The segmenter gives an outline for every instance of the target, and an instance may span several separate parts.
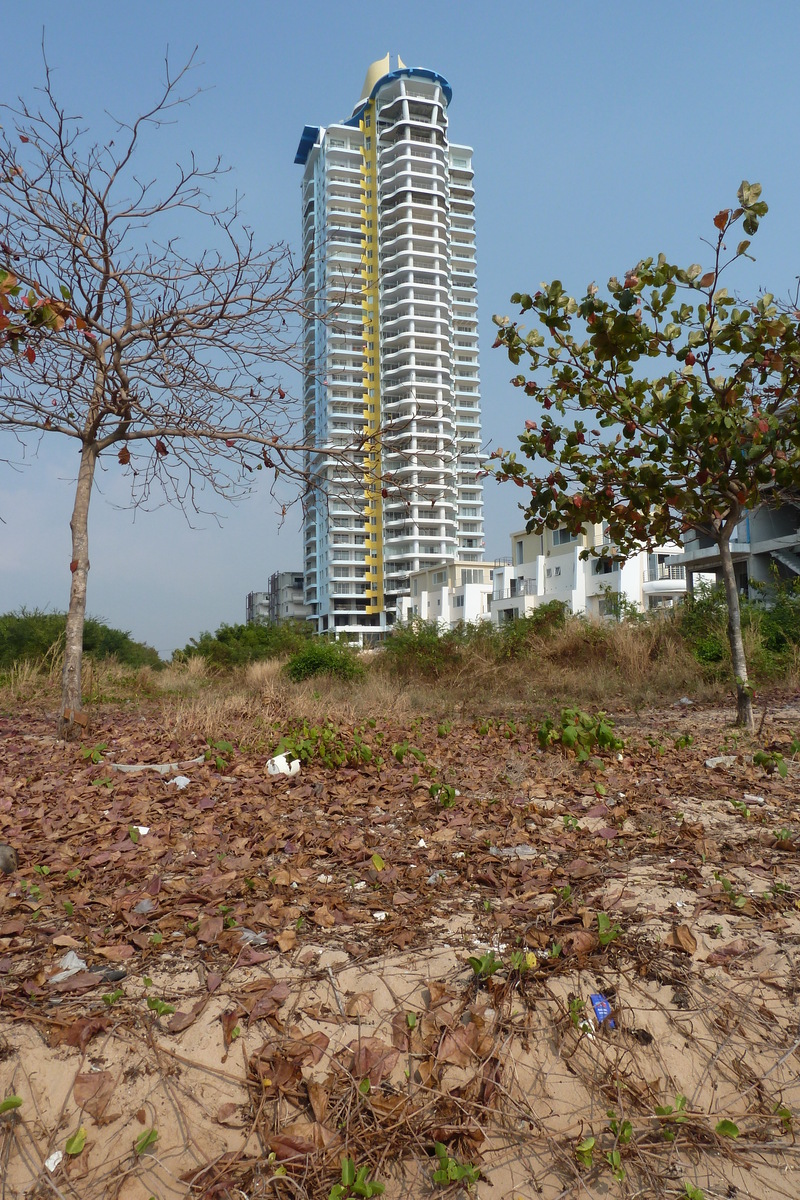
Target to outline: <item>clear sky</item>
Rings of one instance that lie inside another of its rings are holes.
[[[0,99],[30,98],[42,78],[42,35],[59,97],[100,129],[106,111],[130,118],[156,96],[166,54],[180,66],[198,46],[197,83],[206,89],[152,145],[152,174],[191,149],[207,159],[220,153],[232,169],[228,183],[244,195],[244,213],[263,243],[300,240],[299,168],[292,163],[303,124],[326,124],[350,115],[369,63],[391,51],[410,65],[436,69],[451,82],[450,138],[474,146],[484,436],[488,446],[510,446],[527,414],[523,396],[508,385],[512,367],[492,346],[492,312],[509,312],[508,296],[558,276],[575,293],[662,249],[674,262],[707,262],[711,218],[733,202],[741,179],[760,180],[770,211],[752,247],[757,259],[736,276],[740,292],[752,295],[762,286],[786,295],[800,272],[800,7],[795,0],[693,0],[499,4],[472,0],[335,5],[326,0],[168,0],[43,3],[4,5],[0,25],[4,50]],[[89,612],[169,653],[203,630],[244,620],[246,592],[265,588],[270,572],[301,565],[299,509],[281,525],[265,492],[221,512],[222,524],[196,517],[191,526],[175,510],[129,513],[113,472],[101,473],[90,516]],[[0,466],[0,612],[24,606],[64,610],[69,595],[69,528],[75,448],[45,447],[21,474]],[[517,488],[487,484],[487,556],[508,553],[508,533],[521,526]]]

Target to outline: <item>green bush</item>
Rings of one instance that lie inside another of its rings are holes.
[[[775,577],[771,583],[753,583],[754,597],[746,603],[747,616],[753,620],[757,619],[763,647],[776,655],[790,647],[800,645],[800,578],[783,581]]]
[[[343,680],[354,680],[364,676],[364,667],[353,650],[344,643],[313,640],[291,658],[285,668],[287,674],[294,683],[319,675],[327,675]]]
[[[752,596],[740,598],[742,630],[748,646],[749,665],[758,676],[767,677],[780,674],[792,656],[792,649],[800,645],[800,581],[784,581],[776,579],[770,583],[751,582]],[[727,635],[727,610],[723,586],[698,584],[693,595],[687,596],[678,616],[679,630],[697,661],[713,673],[720,663],[725,670],[730,657]]]
[[[51,613],[21,608],[18,612],[7,613],[0,616],[0,669],[7,669],[15,662],[26,660],[41,664],[50,654],[57,654],[63,648],[66,620],[65,613]],[[133,667],[148,665],[154,667],[163,665],[156,650],[145,644],[133,640],[128,632],[112,629],[99,619],[87,617],[84,626],[83,645],[84,653],[96,659],[114,657],[122,664]]]
[[[437,623],[415,619],[408,623],[395,625],[384,646],[385,660],[393,672],[402,677],[421,676],[438,679],[459,659],[459,646],[462,636],[457,630],[439,630]]]
[[[523,618],[517,618],[498,627],[489,622],[461,623],[454,628],[443,629],[436,623],[415,619],[408,623],[396,625],[385,644],[385,660],[394,673],[404,678],[413,676],[438,679],[468,660],[472,653],[496,662],[524,657],[534,652],[540,640],[563,628],[566,621],[566,605],[559,601],[550,601]]]
[[[209,664],[224,668],[246,665],[252,662],[279,657],[295,653],[308,643],[312,633],[308,622],[294,621],[277,624],[246,624],[234,625],[222,624],[213,635],[205,630],[197,639],[191,639],[183,651],[177,651],[174,657],[181,661],[194,656],[203,657]]]

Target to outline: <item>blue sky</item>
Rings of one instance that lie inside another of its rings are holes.
[[[575,293],[662,249],[675,262],[709,261],[703,242],[717,210],[732,204],[741,178],[761,181],[770,211],[752,247],[758,261],[741,269],[733,282],[748,296],[762,286],[786,295],[800,272],[800,74],[800,6],[792,0],[759,4],[728,0],[554,4],[530,0],[511,6],[470,1],[414,0],[366,7],[318,2],[141,0],[135,5],[45,2],[4,7],[2,99],[30,98],[42,79],[42,34],[58,97],[100,130],[108,112],[130,118],[157,94],[165,55],[178,67],[198,48],[194,82],[205,90],[152,142],[148,165],[154,176],[191,149],[206,160],[220,154],[232,170],[224,186],[244,194],[243,212],[263,243],[299,241],[299,168],[292,163],[303,124],[327,124],[350,114],[369,62],[391,51],[410,65],[437,69],[452,85],[451,138],[474,146],[484,436],[488,445],[510,446],[528,413],[523,396],[508,385],[512,367],[492,346],[492,312],[509,312],[508,295],[558,276]],[[123,511],[124,496],[111,472],[101,477],[90,516],[89,612],[168,653],[202,630],[243,620],[246,592],[263,588],[271,571],[300,565],[299,510],[281,525],[265,492],[221,513],[222,525],[164,508],[148,513]],[[63,609],[68,599],[69,523],[75,450],[44,446],[21,474],[0,466],[0,613],[20,606]],[[508,553],[508,533],[521,525],[517,488],[487,485],[487,555]]]

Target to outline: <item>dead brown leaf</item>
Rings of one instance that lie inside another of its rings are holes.
[[[689,928],[686,924],[674,925],[671,930],[664,939],[665,944],[675,949],[679,949],[690,955],[694,954],[697,948],[697,941]]]
[[[88,1112],[99,1125],[110,1123],[119,1114],[107,1114],[107,1110],[115,1088],[115,1082],[113,1074],[109,1070],[76,1074],[73,1086],[73,1095],[77,1105]]]
[[[389,1074],[399,1059],[399,1052],[394,1048],[387,1045],[378,1038],[369,1037],[351,1042],[347,1048],[353,1052],[351,1069],[353,1076],[358,1079],[368,1078],[371,1086],[376,1088],[383,1078]]]

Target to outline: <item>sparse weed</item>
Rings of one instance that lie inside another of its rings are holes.
[[[733,907],[740,910],[745,908],[748,903],[748,897],[744,894],[737,891],[730,880],[722,875],[720,871],[714,871],[714,879],[718,881],[721,885],[726,899]]]
[[[783,755],[779,751],[759,750],[753,756],[752,760],[755,766],[761,766],[767,775],[771,775],[776,773],[782,778],[786,778],[788,774],[788,767]]]
[[[355,1161],[349,1157],[343,1157],[341,1161],[341,1182],[334,1184],[329,1193],[328,1200],[348,1200],[352,1197],[363,1197],[368,1198],[381,1195],[385,1190],[385,1185],[377,1181],[369,1179],[370,1167],[366,1165],[357,1167]]]
[[[206,761],[213,762],[216,770],[222,773],[229,767],[235,748],[232,743],[226,740],[215,740],[207,739],[207,748],[205,752],[205,757]]]
[[[563,708],[557,721],[548,716],[538,731],[538,741],[543,750],[557,744],[574,753],[578,762],[587,762],[592,754],[601,751],[618,751],[624,748],[624,742],[613,733],[613,723],[602,711],[593,716],[575,708]]]
[[[81,746],[80,753],[82,758],[96,765],[103,761],[103,754],[107,747],[107,743],[103,742],[91,747]]]
[[[496,956],[494,950],[491,949],[479,956],[470,956],[468,962],[473,971],[475,978],[481,981],[489,978],[504,967],[503,961]]]
[[[376,733],[370,742],[365,735],[365,726],[357,726],[348,738],[332,721],[326,720],[321,723],[313,725],[307,721],[282,735],[272,751],[273,755],[286,755],[291,759],[306,763],[316,760],[329,769],[347,766],[374,765],[380,767],[383,763],[383,756],[375,749],[380,737]]]
[[[580,1141],[575,1148],[575,1153],[576,1157],[581,1164],[588,1169],[592,1167],[593,1161],[593,1154],[596,1144],[596,1138],[593,1136],[588,1136]]]
[[[597,915],[598,931],[598,936],[601,946],[605,947],[618,938],[622,933],[622,929],[619,924],[612,922],[612,920],[606,912],[599,912]]]
[[[438,1165],[433,1175],[433,1182],[439,1186],[448,1187],[455,1184],[460,1184],[470,1190],[473,1184],[477,1183],[481,1177],[480,1168],[468,1163],[462,1163],[448,1154],[447,1148],[443,1143],[435,1142],[434,1147]]]
[[[454,807],[457,796],[456,790],[452,785],[437,782],[430,785],[428,790],[432,799],[437,800],[440,806],[444,808]]]

